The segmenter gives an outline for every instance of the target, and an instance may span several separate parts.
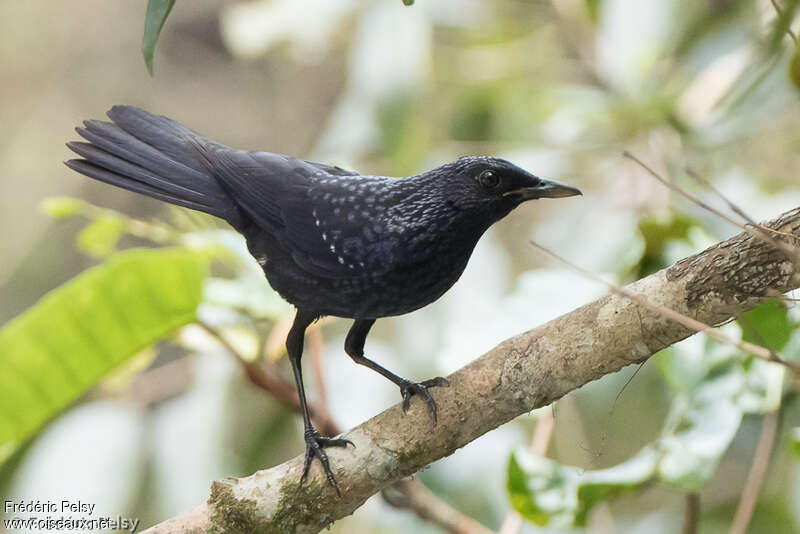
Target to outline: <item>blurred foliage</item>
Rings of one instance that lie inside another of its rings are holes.
[[[800,459],[800,427],[797,427],[791,430],[791,447],[793,453],[796,458]]]
[[[115,251],[118,242],[125,230],[124,219],[113,215],[102,215],[82,230],[78,237],[78,247],[85,252],[96,257],[104,257],[109,255]]]
[[[136,53],[130,63],[108,42],[126,38],[116,28],[110,34],[95,11],[72,8],[63,17],[83,29],[90,12],[98,25],[94,32],[65,31],[66,41],[56,41],[57,32],[27,42],[18,22],[4,33],[7,51],[42,46],[42,53],[12,64],[8,79],[28,79],[30,72],[59,72],[41,85],[79,94],[68,114],[61,97],[22,102],[27,92],[7,100],[26,113],[8,131],[8,198],[30,186],[12,177],[46,176],[35,198],[53,189],[51,167],[32,169],[33,162],[56,160],[64,154],[43,155],[44,145],[60,146],[73,121],[97,111],[98,99],[129,100],[179,119],[226,143],[300,155],[372,173],[407,175],[465,154],[499,154],[539,174],[580,186],[587,195],[579,202],[540,202],[522,207],[483,238],[462,281],[437,304],[408,317],[381,321],[367,349],[390,368],[420,377],[450,372],[503,339],[595,298],[602,290],[559,269],[545,269],[526,250],[529,237],[561,251],[573,261],[623,283],[650,274],[737,231],[653,183],[619,154],[628,149],[680,185],[688,163],[759,221],[800,204],[795,170],[800,163],[797,127],[800,61],[795,36],[798,0],[641,1],[637,0],[459,0],[415,3],[305,0],[194,3],[171,12],[174,1],[149,1],[141,50],[151,74],[156,43],[171,68],[156,80],[143,83]],[[533,423],[527,416],[497,430],[419,475],[432,489],[463,511],[497,528],[510,504],[537,525],[588,525],[594,533],[608,530],[596,510],[619,496],[610,509],[617,531],[652,534],[678,531],[682,492],[703,490],[701,532],[727,532],[751,458],[758,414],[780,409],[786,430],[755,513],[751,531],[784,534],[798,524],[797,487],[800,444],[797,415],[786,403],[799,386],[779,368],[697,336],[656,356],[644,371],[654,389],[670,393],[668,402],[649,389],[627,400],[632,421],[616,421],[622,432],[582,436],[581,416],[595,432],[624,376],[611,376],[581,389],[592,400],[573,414],[558,406],[553,444],[546,460],[518,447]],[[114,373],[102,372],[89,347],[76,348],[66,361],[95,371],[58,384],[65,401],[22,432],[5,417],[0,422],[19,434],[14,443],[23,443],[77,398],[85,399],[0,469],[0,483],[22,493],[36,468],[55,457],[62,466],[71,439],[119,420],[119,414],[83,421],[68,418],[112,389],[117,392],[168,362],[189,360],[195,375],[171,398],[157,401],[138,424],[147,428],[148,441],[108,437],[80,469],[89,487],[126,488],[133,494],[116,501],[143,509],[154,520],[197,504],[205,495],[209,480],[277,463],[301,450],[297,419],[260,392],[247,388],[208,338],[189,325],[176,336],[165,329],[122,348]],[[262,356],[293,310],[270,289],[239,235],[185,210],[169,210],[167,222],[143,220],[64,196],[43,202],[42,210],[60,221],[10,283],[33,279],[50,288],[74,272],[61,266],[73,251],[55,240],[53,231],[80,250],[72,270],[101,259],[100,272],[125,259],[129,246],[168,245],[215,250],[213,274],[204,273],[198,315],[248,358]],[[326,375],[332,414],[348,427],[396,400],[396,391],[346,362]],[[726,327],[726,333],[798,357],[797,311],[791,302],[769,301]],[[372,503],[332,528],[339,532],[436,532],[435,528]],[[151,485],[143,489],[121,475],[114,486],[102,471],[92,480],[92,468],[111,452],[116,465],[147,472]],[[37,305],[16,321],[35,316],[37,341],[57,332],[75,296],[48,321]],[[340,325],[325,326],[326,360],[342,357]],[[37,242],[21,231],[7,233],[4,254],[28,249]],[[100,308],[86,311],[104,335],[121,329]],[[105,205],[136,197],[97,189],[82,191]],[[143,292],[113,301],[117,314],[140,308]],[[32,399],[13,395],[14,414],[44,410]],[[41,124],[25,154],[21,148],[41,106]],[[8,222],[29,214],[23,202],[9,204]],[[695,184],[684,188],[712,204],[719,200]],[[115,20],[142,21],[135,5]],[[158,273],[171,280],[181,269],[163,263]],[[168,15],[172,23],[161,43],[158,38]],[[153,204],[137,204],[124,210],[136,214]],[[104,10],[129,8],[106,2]],[[52,380],[65,370],[53,365]],[[3,388],[11,375],[0,373]]]
[[[639,278],[646,276],[666,267],[671,263],[668,258],[666,248],[670,242],[679,241],[684,241],[688,242],[689,232],[692,227],[700,227],[699,221],[680,213],[671,212],[664,218],[645,218],[639,221],[638,229],[645,241],[645,249],[639,265]]]
[[[520,449],[511,455],[508,468],[508,489],[512,505],[522,516],[540,526],[551,524],[585,526],[588,513],[596,503],[639,489],[652,475],[657,459],[654,451],[647,450],[625,463],[608,469],[587,472],[579,468],[562,465],[555,461],[535,455],[526,449]]]
[[[4,391],[0,408],[0,461],[5,460],[41,426],[71,404],[106,375],[143,349],[193,320],[202,298],[202,285],[206,275],[208,259],[205,254],[183,249],[131,250],[115,256],[102,265],[89,270],[43,297],[40,302],[0,330],[0,388]]]
[[[521,450],[513,454],[508,467],[508,487],[512,504],[518,512],[540,525],[550,524],[580,526],[585,525],[588,513],[598,502],[641,488],[655,480],[687,492],[700,492],[713,475],[720,460],[738,431],[744,414],[753,413],[759,414],[776,410],[780,403],[785,372],[783,368],[760,360],[741,357],[736,349],[713,341],[696,337],[664,350],[655,358],[674,394],[673,405],[660,437],[627,461],[608,469],[592,471],[561,465],[554,461]],[[751,329],[760,328],[775,351],[785,346],[796,325],[787,318],[787,309],[769,300],[747,314]],[[728,325],[728,334],[735,333],[736,326]]]

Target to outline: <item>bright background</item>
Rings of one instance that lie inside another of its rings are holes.
[[[64,145],[82,119],[101,118],[113,103],[132,104],[168,116],[230,146],[285,153],[374,174],[409,175],[470,153],[503,156],[536,174],[581,187],[584,198],[530,202],[493,227],[480,242],[462,279],[438,302],[408,316],[380,321],[367,344],[367,354],[403,376],[420,379],[452,372],[503,340],[604,294],[604,288],[544,259],[527,244],[533,238],[606,278],[625,282],[740,231],[668,191],[621,154],[627,149],[682,186],[719,207],[724,204],[685,175],[688,166],[707,178],[755,219],[772,218],[800,204],[799,94],[787,72],[795,43],[775,28],[776,12],[770,1],[720,0],[421,0],[407,8],[398,0],[282,0],[246,2],[179,1],[165,26],[156,54],[154,79],[147,75],[140,53],[145,2],[86,0],[79,2],[3,2],[0,6],[0,259],[0,325],[21,313],[44,294],[102,259],[75,245],[86,218],[52,219],[38,207],[47,196],[71,196],[145,220],[167,221],[185,233],[214,223],[75,174],[60,163],[71,155]],[[203,502],[211,481],[279,463],[302,452],[301,421],[248,383],[235,362],[197,328],[190,327],[141,358],[147,366],[172,362],[175,386],[164,398],[144,394],[136,372],[97,386],[0,468],[0,494],[7,498],[84,498],[108,515],[140,517],[146,526]],[[776,449],[753,521],[752,533],[788,533],[800,530],[800,466],[791,458],[788,434],[800,421],[789,378],[769,367],[741,370],[744,382],[758,381],[757,402],[716,405],[700,415],[689,439],[669,423],[681,406],[694,405],[698,374],[710,350],[699,337],[672,353],[652,359],[632,378],[633,366],[589,385],[557,402],[549,457],[585,472],[617,465],[660,438],[676,435],[691,444],[676,461],[696,462],[677,483],[665,474],[619,498],[596,505],[588,516],[588,532],[667,533],[681,529],[685,489],[702,487],[702,532],[727,532],[761,429],[760,414],[777,410],[784,393]],[[508,513],[507,468],[511,451],[529,443],[536,412],[497,429],[421,473],[418,478],[454,507],[497,530]],[[347,429],[400,400],[395,387],[372,372],[351,363],[341,348],[348,323],[339,319],[324,327],[325,383],[334,420]],[[353,515],[333,525],[332,532],[440,532],[375,497]],[[572,532],[565,496],[557,492],[549,526],[522,525],[522,532]],[[276,303],[258,333],[265,335],[291,311]],[[252,329],[231,329],[242,347],[257,343]],[[711,393],[714,399],[744,396],[744,385]],[[118,247],[150,246],[146,240],[124,236]],[[719,414],[733,415],[731,424],[707,428],[697,422],[720,422]],[[222,312],[209,306],[201,310],[211,321]],[[690,369],[675,379],[675,368]]]

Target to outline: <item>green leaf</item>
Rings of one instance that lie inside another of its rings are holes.
[[[658,455],[653,448],[645,448],[630,460],[611,468],[588,472],[578,468],[564,465],[552,460],[533,454],[527,450],[521,449],[512,454],[509,462],[507,487],[512,505],[522,516],[540,526],[551,524],[562,526],[583,526],[592,507],[599,502],[637,489],[651,477],[655,471]]]
[[[106,214],[99,217],[81,231],[78,236],[77,243],[78,247],[83,251],[95,257],[106,257],[114,252],[118,241],[126,229],[126,220],[122,217]]]
[[[144,32],[141,49],[147,69],[150,75],[153,76],[153,58],[157,42],[164,24],[172,9],[176,0],[149,0],[146,11]]]
[[[788,314],[788,309],[783,302],[776,300],[768,300],[751,310],[744,313],[738,321],[743,331],[743,340],[759,345],[763,345],[772,350],[779,351],[785,347],[790,338],[795,326]]]
[[[43,200],[40,204],[41,211],[47,215],[55,219],[61,219],[80,214],[83,205],[83,201],[79,199],[68,197],[51,197]]]
[[[193,321],[202,298],[203,282],[208,272],[208,256],[200,252],[177,248],[152,250],[132,250],[117,254],[101,265],[90,269],[46,295],[35,305],[0,329],[0,463],[6,459],[44,424],[75,401],[101,379],[130,358],[177,328]]]
[[[666,256],[667,246],[672,242],[679,241],[688,242],[690,229],[699,224],[696,220],[684,214],[670,212],[666,217],[654,217],[642,219],[639,223],[638,228],[639,232],[644,239],[645,251],[640,263],[640,277],[651,274],[665,267],[671,263]]]
[[[415,0],[403,0],[403,4],[406,6],[410,6],[414,4]]]

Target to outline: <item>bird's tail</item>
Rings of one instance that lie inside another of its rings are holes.
[[[152,114],[136,107],[116,105],[107,114],[112,122],[92,120],[84,121],[84,127],[76,128],[77,133],[89,142],[71,142],[66,145],[84,159],[72,159],[64,163],[69,167],[91,178],[173,204],[205,212],[233,222],[239,214],[236,206],[204,162],[202,151],[213,146],[224,147],[208,140],[177,122],[166,117]]]

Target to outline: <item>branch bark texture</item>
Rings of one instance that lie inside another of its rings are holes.
[[[353,512],[371,495],[471,442],[478,437],[524,413],[549,404],[582,385],[634,363],[642,362],[658,351],[695,333],[691,330],[623,297],[609,295],[506,341],[447,378],[452,386],[434,391],[439,410],[439,424],[434,428],[424,405],[415,398],[407,415],[398,404],[344,434],[357,448],[327,450],[343,496],[328,487],[316,463],[305,485],[299,485],[303,456],[243,478],[230,478],[213,483],[207,503],[145,531],[151,534],[246,532],[281,533],[312,533]],[[784,293],[799,286],[793,263],[781,251],[745,232],[625,287],[658,304],[712,325],[748,310],[775,292]],[[792,246],[800,244],[800,209],[795,209],[766,225],[795,236]]]

